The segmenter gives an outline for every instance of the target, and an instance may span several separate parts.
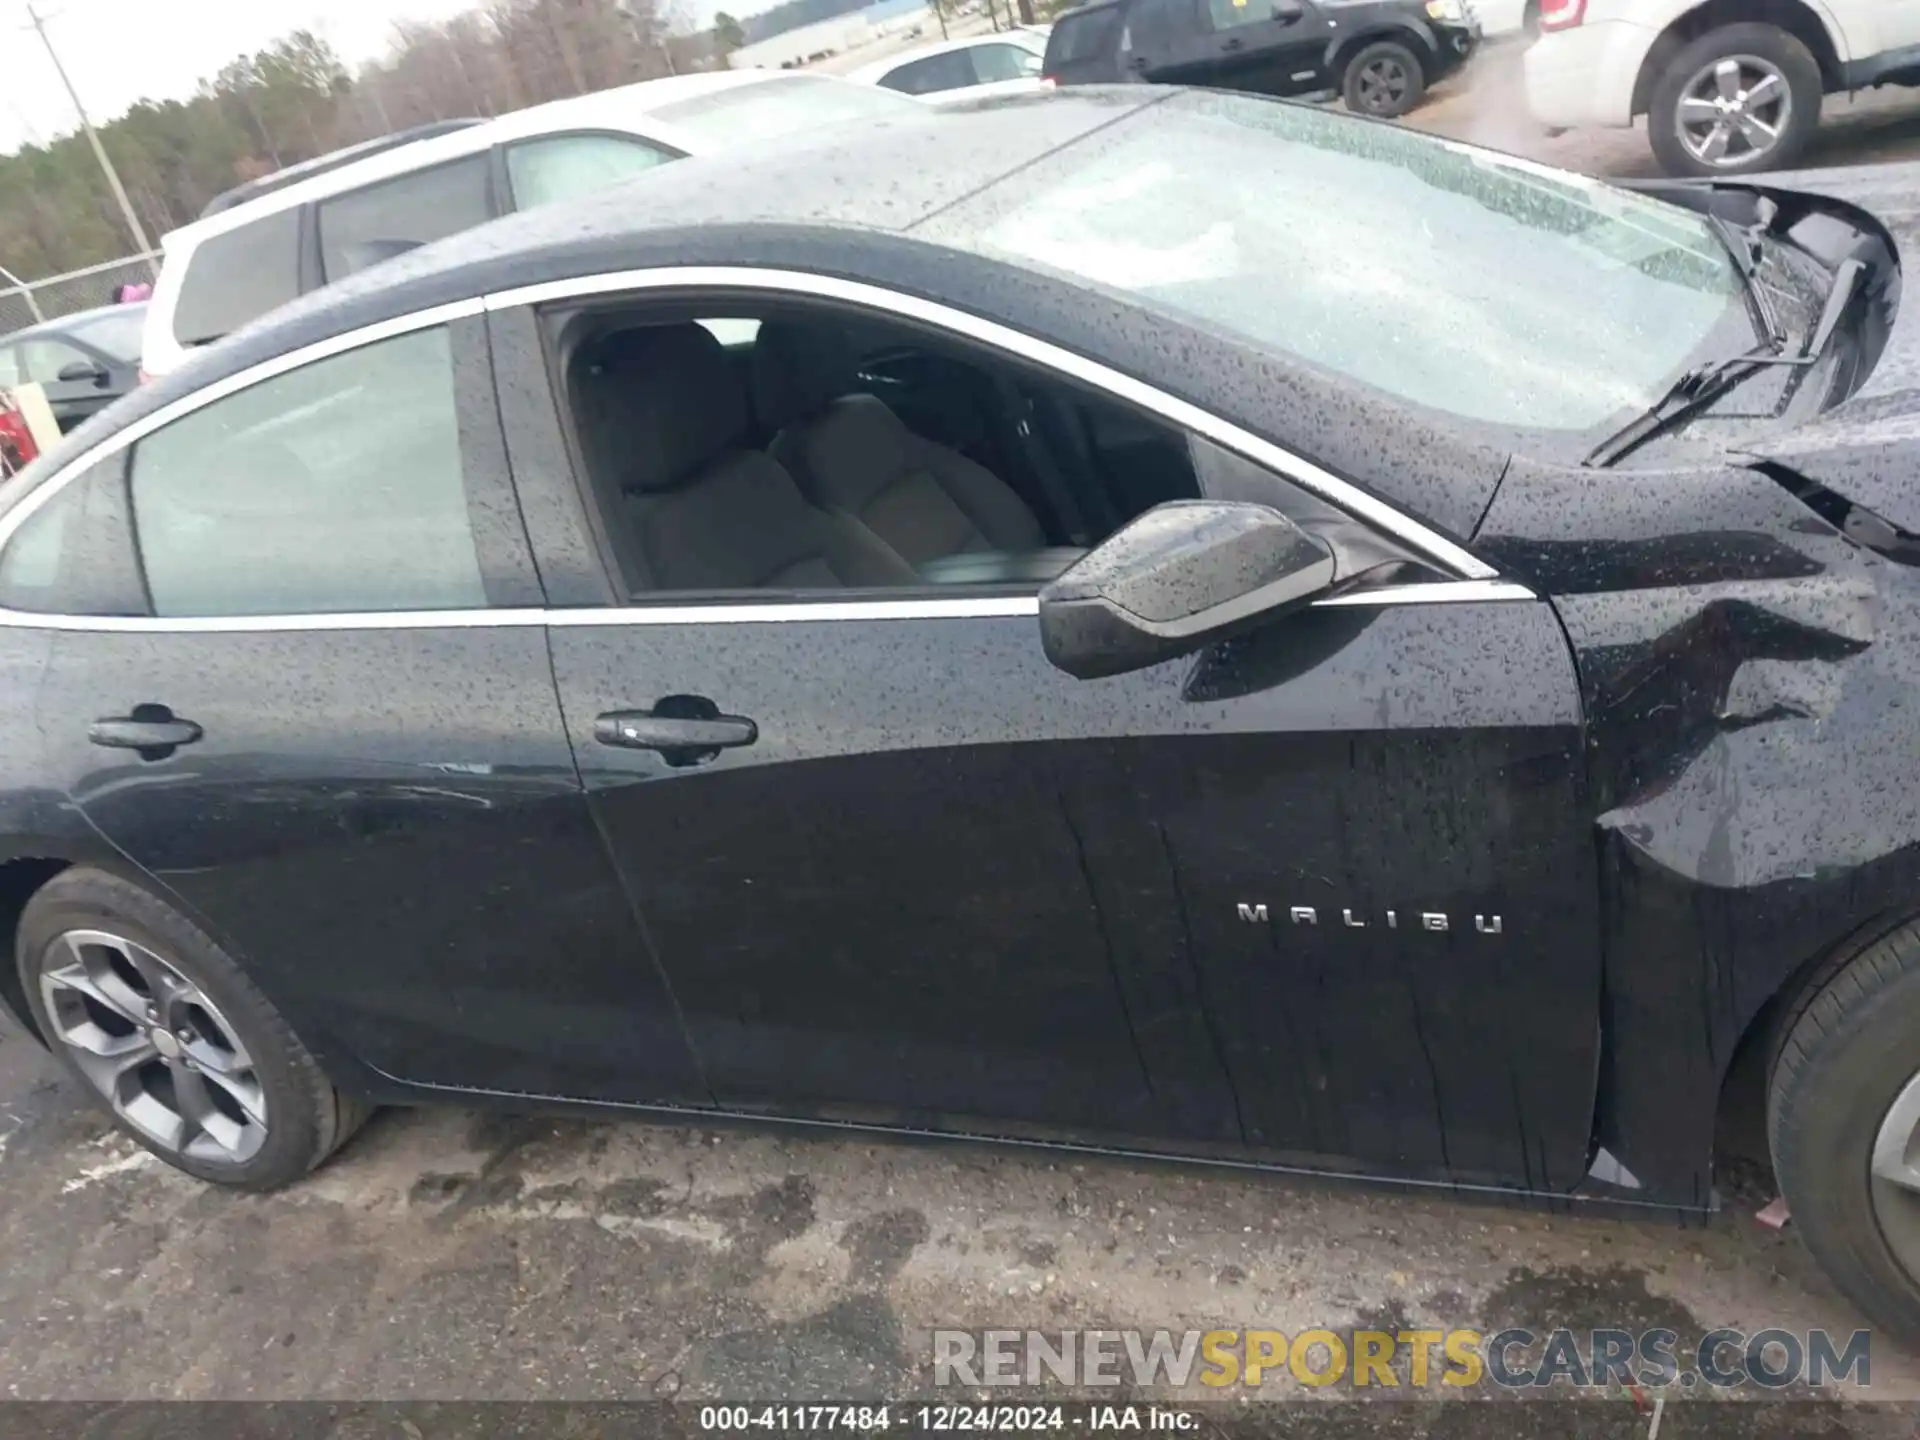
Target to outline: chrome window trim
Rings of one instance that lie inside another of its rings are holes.
[[[1499,579],[1498,572],[1446,537],[1329,472],[1212,414],[1096,361],[965,311],[863,282],[766,267],[694,266],[611,272],[494,292],[394,317],[287,352],[203,387],[139,419],[67,462],[0,519],[0,548],[71,480],[180,418],[288,372],[390,339],[495,311],[624,292],[705,287],[802,295],[880,310],[960,335],[1070,376],[1244,456],[1398,539],[1462,579],[1336,597],[1321,604],[1443,603],[1465,599],[1531,598],[1531,591]],[[195,618],[52,616],[0,611],[0,624],[71,630],[233,631],[416,628],[473,624],[740,623],[751,620],[917,618],[1035,613],[1035,599],[956,598],[901,601],[827,601],[768,606],[732,604],[620,608],[591,612],[619,618],[592,621],[572,618],[589,612],[536,610]],[[1460,591],[1475,584],[1488,587],[1485,593]],[[1023,609],[966,608],[1019,604]],[[1405,591],[1405,599],[1373,599]]]
[[[768,267],[691,266],[610,272],[525,286],[486,295],[485,307],[492,311],[635,291],[688,288],[728,288],[794,294],[864,306],[955,333],[1074,378],[1204,437],[1266,468],[1391,535],[1444,569],[1470,580],[1494,580],[1499,572],[1453,541],[1330,472],[1192,404],[1072,351],[950,306],[864,282]]]
[[[892,600],[844,600],[683,604],[573,609],[532,608],[175,618],[47,615],[0,609],[0,626],[61,631],[132,633],[249,633],[486,628],[645,626],[1037,617],[1038,595],[933,597]],[[1537,599],[1531,590],[1512,582],[1476,580],[1376,587],[1319,600],[1312,608],[1379,607],[1438,604],[1511,602]]]
[[[0,548],[4,547],[21,525],[77,475],[126,450],[159,429],[219,401],[294,370],[386,340],[485,314],[485,300],[475,297],[395,317],[282,354],[192,392],[135,421],[68,462],[0,518]]]

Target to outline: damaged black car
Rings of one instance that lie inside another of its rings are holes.
[[[1900,250],[1920,229],[1913,168],[1623,189],[1350,117],[1240,95],[1094,87],[964,105],[705,162],[434,245],[278,313],[95,419],[0,493],[0,913],[16,952],[0,996],[141,1144],[204,1180],[260,1189],[297,1181],[383,1103],[558,1106],[994,1139],[1677,1216],[1713,1209],[1715,1136],[1742,1073],[1764,1090],[1773,1165],[1800,1232],[1836,1281],[1880,1326],[1920,1335],[1920,321],[1902,305]]]

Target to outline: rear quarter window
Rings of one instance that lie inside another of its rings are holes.
[[[299,268],[300,210],[288,209],[204,239],[188,256],[173,319],[174,338],[183,346],[194,346],[222,338],[264,314],[297,298],[300,293]]]
[[[329,284],[407,250],[482,225],[493,217],[487,156],[478,155],[401,175],[320,201],[317,208],[322,270]]]
[[[1059,66],[1103,58],[1113,47],[1121,24],[1121,7],[1116,5],[1074,16],[1068,16],[1057,22],[1049,41],[1046,54],[1046,69],[1050,71]]]

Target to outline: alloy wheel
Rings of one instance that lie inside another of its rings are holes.
[[[1412,78],[1403,62],[1389,56],[1381,56],[1370,61],[1358,71],[1357,90],[1363,110],[1376,114],[1392,111],[1403,101],[1411,86]]]
[[[1778,145],[1793,117],[1793,99],[1787,78],[1773,62],[1755,55],[1723,57],[1700,69],[1682,89],[1676,120],[1678,138],[1688,153],[1700,164],[1715,168],[1749,168]]]
[[[267,1136],[267,1099],[250,1055],[216,1005],[175,967],[143,944],[105,931],[75,929],[57,936],[43,958],[39,984],[52,1029],[80,1070],[121,1118],[163,1151],[202,1161],[241,1165],[257,1155]]]

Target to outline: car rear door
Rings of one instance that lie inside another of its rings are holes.
[[[536,577],[510,489],[480,320],[430,316],[318,354],[199,406],[183,401],[33,513],[0,556],[8,623],[52,628],[54,645],[37,704],[51,780],[124,857],[171,892],[244,962],[315,1050],[412,1083],[681,1103],[706,1098],[678,1024],[585,807],[554,692]]]

